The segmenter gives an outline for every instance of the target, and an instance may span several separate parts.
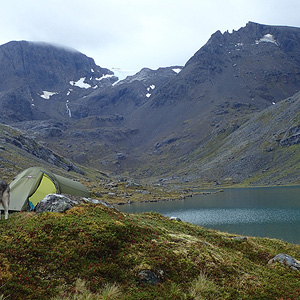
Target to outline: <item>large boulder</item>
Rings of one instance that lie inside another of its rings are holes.
[[[291,256],[288,255],[283,253],[279,253],[281,254],[277,254],[275,257],[270,260],[269,260],[268,264],[273,264],[271,263],[277,262],[282,263],[282,264],[287,266],[294,270],[300,271],[300,261],[297,260]]]
[[[48,194],[50,195],[46,195],[44,199],[39,202],[36,207],[36,211],[37,213],[50,212],[60,212],[60,213],[64,212],[69,209],[78,204],[78,202],[71,199],[63,195],[57,194]]]

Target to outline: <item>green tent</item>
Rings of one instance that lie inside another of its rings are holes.
[[[50,171],[39,167],[32,167],[25,170],[15,177],[15,178],[10,184],[11,193],[9,210],[16,211],[32,210],[45,196],[52,193],[76,195],[80,196],[89,197],[90,194],[84,185],[79,182],[54,174]]]

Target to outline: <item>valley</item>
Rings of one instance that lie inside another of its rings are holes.
[[[0,105],[2,112],[0,122],[19,129],[21,133],[85,170],[89,169],[93,173],[103,173],[114,178],[121,176],[139,181],[146,185],[161,185],[177,188],[228,186],[275,185],[298,184],[299,150],[298,144],[299,110],[300,62],[299,58],[300,28],[264,25],[250,22],[244,27],[231,33],[218,31],[182,66],[163,67],[156,70],[145,68],[136,74],[119,80],[111,70],[96,65],[94,60],[79,52],[42,43],[35,43],[23,41],[10,43],[0,46],[1,81],[0,88]],[[42,158],[41,163],[49,161]]]

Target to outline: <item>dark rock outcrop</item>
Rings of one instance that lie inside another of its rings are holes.
[[[144,269],[146,270],[141,270],[138,274],[139,281],[143,283],[146,283],[152,285],[156,285],[163,282],[162,281],[161,278],[157,274],[150,270]]]

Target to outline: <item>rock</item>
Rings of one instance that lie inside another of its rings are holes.
[[[35,209],[37,213],[50,212],[60,212],[60,213],[64,212],[69,209],[78,204],[78,202],[70,199],[67,197],[63,195],[55,194],[50,194],[45,196],[45,198],[38,203]]]
[[[82,201],[89,203],[96,204],[100,204],[111,208],[115,206],[109,204],[104,201],[91,198],[82,198]]]
[[[234,236],[230,238],[233,240],[242,241],[247,241],[248,238],[244,236]]]
[[[99,198],[102,198],[103,197],[101,193],[97,192],[95,192],[94,195]]]
[[[133,181],[127,181],[127,183],[125,187],[128,188],[132,188],[142,186],[138,183]]]
[[[169,220],[180,221],[181,221],[181,219],[177,217],[173,216],[172,215],[169,219]]]
[[[107,194],[109,198],[110,196],[112,198],[117,196],[117,194],[112,192],[110,192]]]
[[[279,262],[289,267],[294,270],[300,271],[300,261],[297,260],[291,256],[288,255],[283,253],[279,253],[281,254],[277,254],[275,257],[268,261],[268,264],[271,264],[275,262]]]
[[[136,189],[135,192],[137,193],[146,194],[144,195],[148,194],[152,194],[148,191],[146,190],[140,190]]]
[[[108,189],[110,189],[118,187],[118,184],[113,182],[112,182],[105,184],[105,186],[104,187]]]
[[[162,281],[155,273],[150,270],[141,270],[138,274],[139,279],[141,282],[149,284],[154,285],[161,283]]]
[[[126,155],[122,153],[117,153],[116,155],[116,159],[121,160],[125,160],[126,159]]]

